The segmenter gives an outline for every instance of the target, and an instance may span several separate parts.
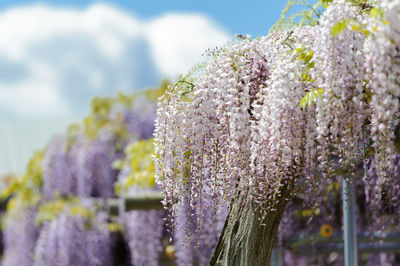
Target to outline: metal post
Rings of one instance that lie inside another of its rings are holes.
[[[283,247],[277,247],[273,249],[271,259],[271,266],[283,266],[283,259],[284,255],[283,252]]]
[[[345,266],[358,266],[358,261],[357,254],[358,256],[357,243],[356,227],[355,206],[355,192],[354,183],[351,177],[344,177],[343,180],[343,196],[342,194],[343,202],[343,212],[344,234],[344,248],[345,262]]]

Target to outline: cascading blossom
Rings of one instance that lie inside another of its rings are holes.
[[[65,209],[58,217],[51,221],[44,224],[37,241],[34,256],[34,265],[38,266],[43,265],[86,265],[90,266],[101,265],[112,265],[113,259],[111,252],[113,243],[110,232],[108,229],[106,220],[107,214],[98,212],[94,218],[85,217],[80,214],[71,214],[70,209]],[[89,201],[84,201],[85,208],[94,208]]]
[[[381,183],[385,182],[392,169],[392,156],[395,152],[393,141],[395,137],[394,130],[399,122],[400,73],[400,32],[398,26],[400,23],[400,5],[399,1],[385,0],[380,2],[371,12],[372,14],[368,28],[370,35],[365,44],[366,66],[366,74],[368,81],[367,85],[371,92],[372,96],[370,103],[371,113],[371,132],[379,176],[383,177]]]
[[[214,57],[200,72],[185,77],[172,86],[160,100],[157,114],[155,134],[155,160],[157,184],[164,190],[165,196],[164,204],[171,209],[173,224],[182,217],[180,206],[186,205],[191,218],[187,219],[188,227],[203,220],[204,197],[209,197],[212,206],[218,208],[227,204],[251,200],[264,212],[262,220],[276,210],[277,203],[285,201],[279,208],[281,212],[298,187],[304,187],[318,198],[320,187],[330,183],[329,178],[340,172],[346,174],[346,178],[357,178],[351,175],[368,155],[371,145],[375,150],[378,176],[383,176],[382,170],[390,169],[391,160],[383,163],[394,152],[393,139],[398,115],[400,88],[399,46],[400,34],[396,27],[399,23],[399,1],[385,0],[375,8],[343,0],[331,1],[315,26],[299,26],[287,31],[274,32],[257,40],[243,40],[229,45],[212,53]]]
[[[160,256],[163,251],[163,244],[162,244],[164,228],[164,223],[163,218],[165,211],[161,210],[143,210],[125,211],[123,203],[120,205],[119,212],[119,220],[124,228],[124,235],[130,251],[131,263],[134,266],[143,266],[147,265],[151,266],[155,266],[159,265]],[[152,188],[141,188],[136,186],[132,186],[127,190],[128,195],[138,195],[155,190]],[[120,178],[124,178],[124,169],[121,172]]]
[[[87,191],[89,194],[79,196],[92,196],[104,198],[109,198],[114,196],[114,188],[113,186],[117,178],[119,171],[112,168],[112,163],[123,156],[123,147],[120,142],[120,141],[111,128],[103,128],[99,133],[97,138],[90,143],[87,151],[86,152],[86,163],[84,167],[88,168],[87,171],[88,175],[79,177],[83,180],[86,179],[90,184],[91,189]],[[121,148],[117,146],[121,144]]]
[[[163,228],[164,224],[163,219],[163,211],[151,210],[144,211],[129,211],[121,214],[120,219],[121,223],[124,227],[124,234],[129,247],[132,265],[139,266],[143,266],[147,265],[151,266],[155,266],[159,265],[160,256],[163,251],[162,241],[163,237]]]
[[[121,96],[122,100],[117,101],[109,98],[93,100],[92,113],[85,121],[84,128],[74,125],[69,128],[67,134],[54,136],[44,151],[43,176],[43,187],[37,189],[44,192],[41,204],[52,204],[53,200],[63,199],[73,196],[78,196],[82,199],[90,197],[95,197],[104,199],[114,197],[114,184],[117,180],[119,169],[114,168],[113,163],[122,158],[124,148],[128,143],[143,138],[150,138],[154,129],[155,103],[140,96],[132,103],[130,97]],[[37,242],[27,241],[19,247],[19,251],[27,248],[31,251],[26,251],[28,261],[18,264],[24,257],[11,261],[11,256],[7,256],[10,265],[70,265],[112,265],[111,249],[115,242],[107,228],[107,215],[103,213],[97,213],[95,218],[77,215],[72,215],[68,212],[64,212],[60,216],[37,229],[34,225],[35,217],[29,220],[41,234]],[[132,259],[133,265],[156,265],[162,248],[161,241],[163,232],[162,211],[151,211],[150,215],[145,215],[141,212],[132,215],[124,213],[120,214],[125,223],[132,226],[127,226],[132,251]],[[147,238],[153,240],[154,246],[148,245],[143,249],[139,249]],[[6,254],[14,253],[16,249],[8,245]],[[13,232],[15,225],[10,225],[8,231]],[[88,203],[88,208],[93,210],[92,204]],[[35,258],[32,251],[36,245]],[[148,231],[140,230],[147,226]],[[21,222],[28,222],[25,218]]]
[[[151,138],[154,128],[154,121],[156,108],[153,102],[140,98],[135,101],[131,106],[127,106],[120,104],[113,107],[110,112],[109,117],[110,121],[115,121],[115,126],[113,123],[100,129],[95,139],[91,140],[86,140],[86,145],[83,145],[77,156],[83,157],[77,171],[80,175],[76,178],[80,184],[78,196],[93,196],[107,198],[114,196],[114,184],[117,179],[119,171],[112,167],[113,162],[123,157],[123,152],[128,143],[136,141],[139,139],[147,139]]]
[[[164,91],[165,82],[161,89],[128,96],[119,94],[117,98],[96,98],[92,101],[91,112],[85,119],[83,124],[75,124],[70,126],[65,134],[55,135],[42,153],[38,151],[29,163],[25,175],[11,180],[10,186],[0,193],[4,199],[12,196],[7,207],[5,226],[5,256],[3,262],[8,265],[109,265],[121,263],[121,258],[113,261],[112,252],[121,247],[116,247],[115,235],[111,236],[108,227],[108,219],[115,219],[104,212],[97,210],[89,198],[97,198],[104,204],[104,199],[114,197],[114,187],[119,171],[113,162],[122,158],[125,146],[130,142],[136,142],[140,139],[150,139],[153,133],[156,108],[154,97]],[[128,227],[133,265],[156,265],[162,248],[163,226],[162,216],[164,211],[151,211],[149,215],[138,212],[132,215],[125,213],[121,214]],[[76,195],[81,199],[85,208],[90,209],[90,216],[78,206],[63,211],[64,205],[74,204]],[[137,165],[153,165],[151,157],[147,155],[146,164],[142,161]],[[143,249],[143,242],[152,239],[154,245],[149,244]],[[119,225],[111,224],[110,229],[114,230]],[[36,219],[41,225],[34,224]],[[148,143],[152,149],[151,139]],[[59,215],[60,207],[63,213]],[[147,231],[140,230],[147,227]]]
[[[192,265],[200,265],[198,266],[208,265],[218,239],[219,234],[222,230],[227,214],[227,208],[225,207],[219,208],[213,205],[213,199],[209,196],[211,195],[206,187],[203,188],[206,190],[202,194],[202,208],[201,210],[191,207],[188,199],[181,200],[177,208],[177,212],[176,225],[174,235],[174,243],[176,250],[176,261],[179,266]]]
[[[287,42],[288,47],[281,49],[279,58],[276,62],[266,85],[261,92],[262,102],[261,115],[256,130],[252,133],[253,144],[251,182],[254,186],[254,194],[261,205],[272,200],[276,204],[281,197],[280,187],[282,182],[292,186],[299,176],[306,174],[305,161],[305,156],[315,157],[315,142],[313,138],[306,138],[306,132],[314,130],[314,109],[305,111],[298,107],[304,95],[305,89],[312,90],[313,85],[306,74],[313,62],[301,59],[303,54],[312,55],[311,47],[315,44],[314,36],[319,34],[318,28],[306,27],[293,30],[290,34],[291,39]],[[315,168],[312,160],[308,165],[307,170]],[[269,204],[266,209],[274,210],[274,204]]]
[[[250,178],[250,147],[251,143],[249,137],[255,118],[251,111],[252,102],[257,101],[257,94],[268,79],[271,62],[276,54],[276,48],[269,49],[277,41],[284,41],[281,35],[276,34],[257,40],[246,40],[214,52],[215,59],[210,62],[198,75],[197,80],[191,86],[187,86],[187,81],[179,82],[170,88],[160,100],[155,133],[155,143],[156,154],[155,158],[157,183],[164,191],[166,195],[164,204],[171,207],[172,213],[176,211],[177,203],[184,199],[189,201],[190,208],[201,210],[203,205],[202,198],[202,193],[209,193],[212,206],[221,206],[228,203],[233,194],[234,189],[242,177]],[[191,192],[184,196],[184,191]],[[200,214],[196,219],[202,219]],[[207,192],[203,191],[207,186]]]
[[[124,122],[128,131],[133,137],[141,139],[148,139],[153,136],[154,128],[154,121],[156,117],[156,103],[143,99],[139,98],[134,102],[132,107],[128,109],[124,112]]]
[[[316,132],[319,145],[318,150],[319,162],[323,165],[329,164],[330,156],[338,156],[344,160],[345,166],[351,167],[360,152],[359,150],[365,135],[363,128],[367,113],[367,107],[364,101],[364,90],[363,86],[364,74],[364,57],[363,48],[365,37],[363,33],[346,28],[340,34],[335,34],[333,28],[339,23],[346,21],[360,21],[364,19],[359,8],[344,0],[337,0],[330,4],[319,21],[319,33],[314,47],[315,67],[314,77],[316,86],[324,91],[321,96],[316,102],[316,121],[317,125]]]
[[[92,141],[81,135],[72,140],[67,135],[61,135],[55,136],[49,144],[45,152],[44,160],[43,189],[44,199],[50,200],[57,196],[78,195],[84,197],[88,197],[92,196],[105,198],[113,196],[113,185],[116,180],[118,171],[112,168],[113,161],[119,158],[123,153],[116,148],[117,137],[111,131],[104,128],[99,133],[98,137]]]
[[[366,210],[367,214],[366,217],[375,217],[371,219],[367,229],[371,231],[384,231],[388,228],[393,227],[398,224],[400,220],[400,216],[397,210],[400,205],[400,156],[398,154],[389,159],[393,162],[392,167],[392,178],[390,186],[382,187],[381,179],[375,158],[370,158],[365,161],[365,168],[366,170],[363,177],[364,185],[365,200],[367,205],[373,207]],[[382,188],[384,188],[384,192],[382,195]],[[384,197],[383,200],[380,198]]]
[[[50,141],[45,151],[44,159],[43,186],[43,195],[46,200],[51,200],[57,194],[61,195],[76,194],[76,181],[74,173],[74,168],[72,162],[73,158],[70,154],[68,150],[68,138],[63,135],[57,135]]]
[[[57,194],[62,196],[71,195],[77,195],[83,197],[88,197],[92,196],[97,197],[108,198],[114,196],[114,184],[120,171],[113,169],[112,165],[115,160],[122,158],[124,149],[128,142],[134,141],[138,139],[147,139],[151,137],[154,129],[155,109],[155,103],[142,99],[137,99],[131,106],[117,105],[112,108],[109,115],[110,124],[103,127],[98,130],[96,137],[92,139],[81,133],[72,136],[66,135],[57,135],[49,143],[45,153],[44,166],[44,193],[46,200],[51,199]]]
[[[3,232],[4,250],[2,265],[12,266],[29,265],[33,265],[33,255],[39,230],[35,224],[36,208],[32,207],[16,210],[11,213],[7,213],[6,222],[6,227]]]

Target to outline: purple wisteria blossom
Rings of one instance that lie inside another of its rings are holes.
[[[53,220],[44,224],[36,245],[34,257],[34,265],[38,266],[43,265],[86,265],[90,266],[103,265],[112,265],[113,259],[111,251],[113,244],[110,231],[107,229],[106,216],[100,212],[92,219],[78,215],[69,214],[66,209],[60,216]]]

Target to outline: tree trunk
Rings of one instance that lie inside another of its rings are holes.
[[[279,225],[287,203],[287,199],[290,197],[293,186],[287,183],[281,185],[280,196],[276,202],[275,211],[268,211],[264,221],[260,221],[262,216],[255,203],[250,200],[248,196],[240,197],[240,191],[237,192],[231,203],[229,213],[222,232],[220,236],[212,258],[209,265],[222,266],[264,266],[269,265],[271,257],[272,250],[274,246]],[[244,201],[239,199],[244,198]]]

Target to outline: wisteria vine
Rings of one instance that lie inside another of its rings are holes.
[[[392,160],[395,150],[395,129],[398,123],[399,110],[398,99],[400,91],[399,33],[400,1],[384,0],[378,3],[335,0],[324,2],[326,9],[312,25],[298,25],[289,29],[273,31],[268,36],[255,39],[243,38],[224,47],[210,52],[212,58],[204,68],[187,76],[172,86],[160,100],[157,115],[155,134],[155,160],[157,183],[165,193],[164,205],[172,212],[172,225],[184,214],[179,213],[179,206],[184,202],[201,214],[204,207],[203,197],[208,197],[212,200],[207,205],[218,209],[228,205],[234,195],[256,202],[263,215],[275,210],[275,205],[280,201],[288,201],[299,188],[307,188],[319,202],[322,186],[339,172],[349,178],[358,179],[354,174],[364,160],[374,154],[378,178],[369,184],[378,187],[368,201],[382,202],[381,193],[387,185],[396,184]],[[198,222],[207,220],[204,215],[195,216]],[[289,196],[282,194],[283,187],[291,192]]]

